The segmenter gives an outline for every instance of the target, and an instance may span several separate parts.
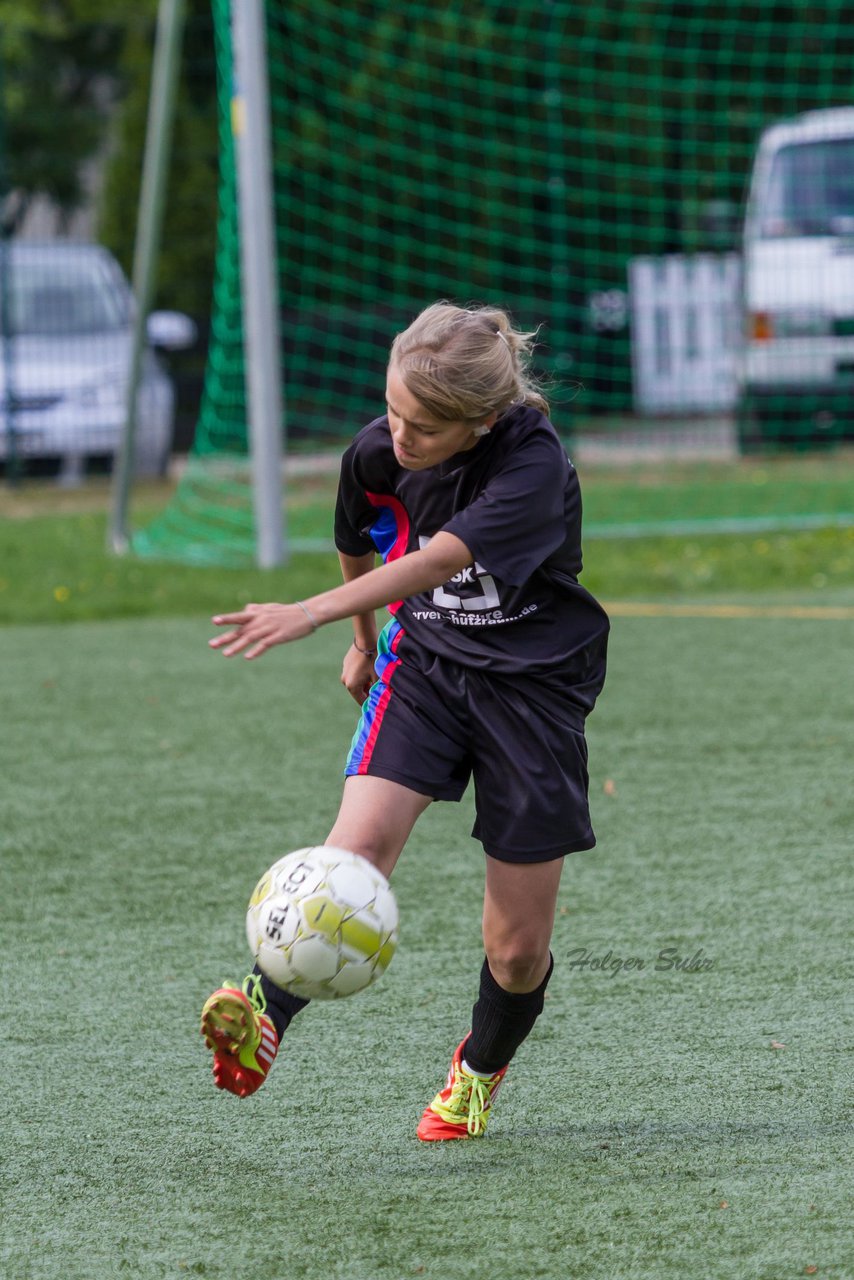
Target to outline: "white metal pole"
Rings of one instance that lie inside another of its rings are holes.
[[[237,160],[239,233],[244,334],[244,353],[256,531],[256,556],[259,567],[273,567],[285,561],[285,514],[282,477],[284,442],[284,402],[281,371],[275,238],[264,0],[231,0],[232,59],[232,122]]]
[[[137,397],[146,340],[146,324],[152,300],[165,201],[172,129],[174,119],[185,5],[183,0],[160,0],[154,51],[133,271],[135,303],[132,344],[123,436],[114,463],[111,518],[108,533],[108,548],[120,555],[129,548],[128,512],[130,483],[133,467]]]

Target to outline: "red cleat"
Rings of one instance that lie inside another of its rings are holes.
[[[240,1097],[250,1096],[262,1085],[277,1054],[279,1042],[274,1025],[265,1012],[266,1004],[258,975],[252,974],[240,986],[225,984],[210,996],[202,1010],[201,1031],[208,1048],[213,1051],[213,1072],[215,1085]]]
[[[492,1104],[507,1070],[506,1066],[488,1078],[476,1074],[464,1067],[462,1055],[467,1036],[457,1048],[453,1057],[445,1088],[439,1092],[423,1114],[417,1130],[417,1137],[423,1141],[438,1141],[478,1137],[484,1134]]]

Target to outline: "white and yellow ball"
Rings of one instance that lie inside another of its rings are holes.
[[[366,988],[386,970],[396,949],[398,936],[398,908],[387,878],[367,860],[357,854],[328,846],[315,846],[295,851],[278,860],[260,880],[250,900],[246,918],[247,937],[252,954],[263,973],[278,986],[304,999],[336,999]]]

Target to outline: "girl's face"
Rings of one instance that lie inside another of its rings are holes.
[[[491,427],[497,419],[497,413],[493,413],[480,422],[443,420],[432,417],[411,393],[393,365],[388,368],[386,396],[388,417],[395,457],[404,469],[416,471],[427,469],[474,447],[478,439],[474,428],[478,426]]]

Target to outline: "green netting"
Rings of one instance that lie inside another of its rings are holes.
[[[343,441],[382,409],[385,361],[392,336],[435,298],[504,304],[523,327],[541,327],[537,371],[547,382],[556,425],[582,457],[593,441],[625,462],[654,442],[678,456],[720,457],[786,443],[807,447],[854,432],[849,389],[854,389],[854,303],[833,321],[837,347],[830,379],[751,398],[736,379],[742,344],[740,236],[745,195],[760,133],[771,123],[802,112],[854,103],[854,32],[848,3],[627,0],[399,4],[269,0],[267,13],[283,351],[290,449],[315,449]],[[253,539],[246,447],[233,147],[229,124],[230,55],[227,0],[214,0],[220,85],[221,184],[215,315],[204,402],[188,471],[168,512],[135,541],[139,550],[212,560],[250,555]],[[846,215],[832,234],[854,247],[854,182],[848,181]],[[853,504],[841,486],[829,509],[850,512]],[[799,519],[819,516],[806,489]]]
[[[255,532],[248,447],[235,150],[231,114],[231,47],[228,0],[214,0],[213,10],[217,60],[220,172],[216,263],[210,340],[204,387],[193,448],[173,502],[159,519],[133,535],[133,548],[139,555],[172,557],[192,563],[237,566],[254,560]]]

